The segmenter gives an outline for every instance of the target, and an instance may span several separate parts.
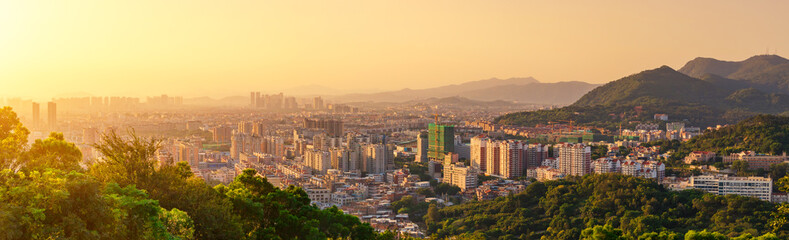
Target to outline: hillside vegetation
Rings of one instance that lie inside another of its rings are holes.
[[[523,192],[509,197],[501,197],[491,201],[471,202],[440,209],[435,217],[442,220],[427,226],[435,238],[448,238],[461,235],[467,239],[665,239],[680,239],[684,235],[694,235],[698,232],[714,232],[718,235],[732,237],[743,236],[759,236],[772,232],[782,239],[789,237],[783,225],[770,225],[773,220],[774,204],[753,198],[741,197],[736,195],[718,196],[694,190],[676,192],[667,190],[661,185],[646,179],[616,174],[604,174],[569,178],[565,180],[532,183]],[[602,231],[601,226],[621,231],[616,235],[623,238],[588,238],[591,232]],[[672,236],[672,238],[643,238],[657,235]],[[703,238],[684,238],[689,239],[707,239]]]

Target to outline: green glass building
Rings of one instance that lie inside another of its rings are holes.
[[[438,125],[431,122],[428,126],[428,159],[439,161],[443,161],[445,153],[454,152],[454,125]]]

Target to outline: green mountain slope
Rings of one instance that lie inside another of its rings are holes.
[[[700,103],[715,104],[716,100],[719,100],[727,95],[727,91],[719,88],[713,84],[702,80],[690,77],[674,70],[667,66],[663,66],[656,69],[644,71],[609,83],[594,89],[580,99],[572,105],[580,107],[586,106],[640,103],[644,99],[653,99],[669,101],[676,101],[686,103]]]
[[[710,132],[694,138],[683,144],[682,148],[688,151],[715,151],[726,154],[746,150],[751,150],[760,153],[764,153],[781,154],[785,151],[789,150],[789,117],[766,115],[758,115],[742,121],[734,125]]]
[[[778,75],[782,74],[782,70],[770,70],[782,68],[781,62],[786,59],[775,56],[758,56],[743,62],[724,62],[711,59],[695,59],[680,70],[692,74],[700,75],[701,79],[689,76],[665,66],[631,75],[595,88],[570,106],[558,109],[506,114],[495,119],[500,124],[531,126],[564,120],[573,120],[576,124],[614,129],[620,126],[629,127],[645,122],[656,122],[653,118],[653,114],[668,114],[670,121],[684,121],[694,126],[704,127],[722,124],[732,124],[761,113],[778,114],[789,111],[789,95],[762,90],[768,86],[751,81],[737,80],[716,75],[723,74],[727,76],[748,76],[756,80],[760,76],[771,79],[767,74]],[[760,74],[751,75],[756,72]]]

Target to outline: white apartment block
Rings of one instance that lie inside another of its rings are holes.
[[[744,196],[758,198],[765,201],[770,201],[772,193],[772,179],[760,177],[732,177],[716,175],[703,175],[701,176],[695,176],[690,178],[690,187],[698,189],[715,194],[720,195],[734,194]]]

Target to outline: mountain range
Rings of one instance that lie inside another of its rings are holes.
[[[495,78],[424,89],[405,89],[394,91],[364,94],[350,94],[331,97],[326,97],[337,102],[405,102],[423,99],[453,97],[458,96],[481,101],[493,101],[497,100],[550,105],[566,105],[574,102],[584,94],[599,85],[582,82],[570,82],[542,83],[531,77],[519,78],[499,79]]]
[[[671,121],[686,121],[697,126],[705,126],[732,123],[760,113],[776,114],[789,112],[789,89],[783,88],[789,81],[789,60],[775,55],[759,55],[740,62],[730,62],[707,58],[695,58],[678,71],[665,66],[631,75],[595,88],[568,107],[551,110],[515,113],[502,116],[496,119],[499,123],[522,125],[530,125],[559,120],[572,120],[580,124],[613,128],[623,123],[627,125],[636,122],[653,122],[652,115],[660,113],[669,114]]]

